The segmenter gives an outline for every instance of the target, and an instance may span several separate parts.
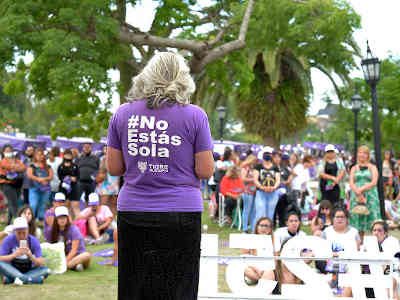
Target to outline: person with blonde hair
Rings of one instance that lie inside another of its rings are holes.
[[[360,232],[361,241],[363,241],[364,232],[370,229],[374,220],[381,218],[378,193],[377,189],[378,173],[376,166],[370,163],[370,152],[368,146],[359,146],[357,154],[357,164],[352,167],[349,180],[351,189],[350,208],[351,213],[350,220],[350,224]]]
[[[118,222],[118,300],[153,299],[197,299],[200,259],[201,221],[203,203],[200,187],[200,180],[210,178],[214,170],[213,145],[207,115],[200,107],[190,104],[190,97],[195,90],[195,84],[190,75],[190,70],[182,56],[171,52],[161,52],[152,57],[140,74],[133,79],[133,85],[128,95],[129,102],[121,105],[111,119],[108,130],[108,140],[107,163],[110,176],[124,176],[124,183],[117,198]]]
[[[251,154],[246,157],[246,159],[242,162],[241,169],[241,178],[243,182],[244,186],[244,191],[242,195],[243,205],[243,232],[247,232],[251,230],[249,223],[252,224],[254,223],[253,219],[255,215],[255,207],[254,203],[256,188],[254,181],[254,176],[253,174],[254,168],[258,161],[258,159],[255,155]]]

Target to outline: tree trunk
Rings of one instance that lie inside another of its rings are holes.
[[[270,137],[263,137],[264,146],[268,146],[272,147],[276,150],[279,150],[280,148],[280,139],[276,137],[268,136]]]
[[[132,78],[136,75],[137,75],[138,70],[135,70],[132,65],[126,62],[122,62],[117,65],[117,67],[120,73],[120,80],[118,90],[119,90],[120,100],[120,104],[127,102],[126,98],[125,97],[127,96],[132,84]]]

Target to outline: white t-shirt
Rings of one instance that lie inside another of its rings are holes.
[[[400,252],[400,244],[398,239],[390,235],[389,236],[385,238],[381,245],[383,250],[383,252],[388,253],[393,256],[398,252]]]
[[[350,248],[348,247],[355,247],[353,250],[356,249],[356,241],[360,241],[360,238],[359,233],[357,229],[351,226],[348,226],[347,230],[343,233],[339,233],[334,230],[333,225],[331,225],[326,228],[322,233],[321,238],[323,238],[331,242],[331,243],[335,243],[338,247],[342,247],[345,250]]]
[[[296,175],[292,181],[292,188],[293,190],[297,190],[304,191],[306,187],[306,185],[310,180],[310,175],[308,169],[305,169],[303,165],[304,164],[299,163],[294,167],[293,171]]]
[[[287,240],[295,236],[306,236],[306,233],[301,230],[300,230],[293,236],[290,233],[289,235],[288,228],[286,227],[280,227],[282,228],[278,228],[274,233],[274,250],[276,251],[280,251],[281,249],[282,243],[286,240]]]
[[[50,183],[52,193],[53,192],[57,192],[59,188],[60,180],[59,180],[57,171],[59,166],[62,162],[62,159],[59,157],[55,157],[55,159],[52,163],[48,158],[47,163],[52,169],[53,173],[53,178]]]

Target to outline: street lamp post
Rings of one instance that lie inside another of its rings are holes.
[[[320,135],[321,143],[324,143],[324,130],[325,132],[324,128],[321,128],[320,131]]]
[[[354,163],[357,163],[357,159],[358,139],[358,114],[360,110],[361,106],[362,100],[361,96],[356,92],[356,94],[351,98],[352,108],[352,109],[354,113]]]
[[[362,60],[361,64],[366,82],[368,83],[371,89],[372,105],[373,129],[374,138],[375,158],[376,164],[378,171],[378,191],[380,203],[381,216],[384,220],[385,218],[384,193],[382,177],[382,165],[381,146],[381,142],[380,125],[378,111],[377,95],[376,90],[377,84],[380,79],[380,63],[379,59],[373,56],[367,41],[367,57]]]
[[[223,106],[218,106],[217,108],[216,106],[216,111],[217,111],[220,122],[220,137],[221,143],[223,140],[223,136],[224,122],[226,114],[226,108]]]

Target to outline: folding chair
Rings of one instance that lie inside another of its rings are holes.
[[[236,202],[237,202],[236,207],[234,210],[232,220],[231,228],[234,228],[232,227],[236,226],[238,230],[241,230],[242,226],[242,218],[241,201],[242,201],[241,197],[239,197]]]
[[[218,202],[219,200],[218,211],[219,209],[218,222],[219,226],[222,227],[227,221],[227,219],[225,215],[225,197],[220,193],[219,192],[219,197]]]

